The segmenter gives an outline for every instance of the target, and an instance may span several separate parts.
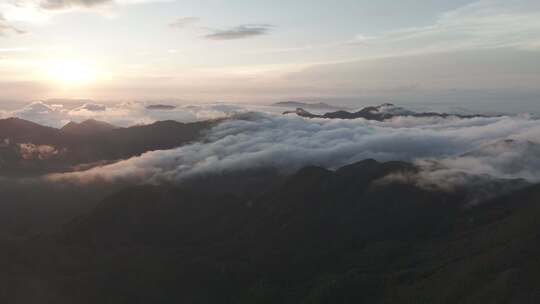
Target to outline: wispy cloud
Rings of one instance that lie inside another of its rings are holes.
[[[14,20],[32,23],[36,23],[45,21],[55,14],[61,12],[67,12],[77,10],[90,10],[102,14],[108,9],[124,6],[156,2],[167,2],[175,0],[24,0],[4,1],[0,0],[0,10],[4,12],[4,16],[9,20]]]
[[[478,49],[491,49],[503,47],[521,49],[538,49],[540,37],[540,7],[535,1],[529,1],[517,0],[513,1],[491,0],[480,0],[440,15],[434,23],[426,26],[403,28],[390,31],[381,34],[376,37],[369,37],[360,35],[350,41],[345,42],[345,45],[356,45],[362,48],[363,55],[383,57],[388,56],[405,55]]]
[[[26,32],[25,31],[14,26],[7,20],[5,18],[1,13],[0,15],[0,36],[2,36],[6,34],[8,32],[13,32],[17,34],[23,34]]]
[[[16,117],[28,120],[44,125],[55,127],[61,127],[70,121],[79,122],[89,119],[94,119],[108,122],[115,125],[124,127],[128,126],[151,123],[162,120],[174,120],[182,122],[189,122],[226,117],[255,110],[265,112],[280,113],[284,111],[284,108],[256,105],[241,105],[217,103],[199,104],[190,104],[178,105],[171,109],[167,109],[146,107],[154,103],[136,102],[129,102],[117,104],[110,104],[106,105],[88,101],[74,108],[62,105],[62,100],[53,100],[46,102],[38,101],[34,102],[12,111],[0,111],[0,118]]]
[[[268,34],[272,30],[273,26],[268,24],[244,24],[231,28],[227,29],[215,30],[209,34],[205,35],[205,38],[211,40],[232,40],[250,38],[254,37]]]
[[[79,7],[88,8],[97,6],[108,3],[112,3],[114,0],[42,0],[39,4],[41,8],[46,9],[57,10],[69,8],[74,7]]]
[[[0,48],[0,53],[10,53],[25,52],[29,50],[29,48],[23,47],[17,47],[13,48]]]
[[[181,17],[170,23],[169,22],[169,26],[173,28],[182,29],[197,23],[201,20],[200,19],[199,17]]]

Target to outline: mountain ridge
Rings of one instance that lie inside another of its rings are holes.
[[[273,106],[277,107],[296,108],[303,108],[315,110],[341,110],[348,109],[347,107],[332,105],[322,102],[314,103],[310,103],[294,101],[285,101],[281,102],[277,102],[270,105]]]
[[[61,129],[43,126],[29,121],[17,118],[0,119],[0,140],[3,144],[0,148],[0,168],[2,168],[2,175],[39,174],[55,172],[68,172],[78,166],[106,161],[114,161],[139,155],[149,151],[171,149],[189,143],[202,137],[206,131],[218,122],[214,120],[190,123],[182,123],[170,120],[164,121],[159,121],[146,125],[141,125],[124,128],[116,127],[107,123],[91,120],[80,123],[69,123]],[[53,158],[48,158],[46,162],[36,159],[29,160],[22,157],[21,150],[22,144],[35,149],[44,149],[56,151]]]
[[[83,121],[79,123],[72,121],[63,126],[60,130],[66,133],[78,135],[91,135],[102,132],[110,131],[119,128],[119,127],[113,125],[106,122],[101,121],[93,119],[89,119]]]
[[[362,118],[368,120],[383,121],[397,117],[435,117],[444,118],[453,117],[469,119],[471,118],[488,117],[492,117],[478,114],[471,115],[455,114],[432,112],[413,112],[389,103],[385,103],[377,106],[369,106],[361,109],[355,112],[350,112],[343,110],[332,112],[328,112],[320,115],[311,113],[303,108],[297,108],[293,111],[286,111],[282,113],[283,115],[294,114],[301,117],[308,118],[344,119],[355,119]]]

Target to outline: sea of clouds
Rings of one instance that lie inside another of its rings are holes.
[[[149,103],[141,102],[129,102],[114,104],[103,104],[91,102],[87,102],[76,106],[68,106],[61,104],[53,104],[40,101],[36,101],[28,104],[18,109],[10,111],[0,110],[0,118],[16,117],[34,122],[42,125],[59,128],[65,125],[71,121],[78,122],[90,119],[94,119],[107,122],[120,127],[127,127],[135,125],[148,124],[156,121],[171,120],[175,120],[181,122],[191,122],[226,117],[236,114],[243,113],[250,111],[256,111],[268,113],[280,113],[286,110],[286,108],[258,105],[239,105],[224,103],[188,104],[173,106],[168,109],[148,109]]]
[[[387,180],[414,182],[421,186],[448,189],[472,182],[475,177],[505,179],[521,179],[531,182],[540,182],[540,120],[526,115],[469,118],[449,117],[425,117],[399,116],[383,122],[363,120],[313,119],[301,118],[293,114],[283,115],[284,108],[270,106],[217,103],[193,105],[183,105],[167,109],[148,109],[146,103],[125,103],[114,105],[87,103],[69,108],[65,106],[34,102],[20,109],[0,114],[5,117],[14,116],[50,126],[59,127],[70,121],[81,121],[92,118],[123,126],[151,123],[158,120],[174,120],[185,122],[227,117],[224,121],[212,128],[204,139],[199,142],[169,150],[149,152],[137,157],[79,172],[49,175],[47,180],[86,183],[101,181],[119,181],[143,183],[177,182],[189,177],[248,169],[273,167],[288,173],[307,165],[317,165],[332,169],[369,158],[381,161],[399,160],[415,163],[420,170],[413,176],[390,176]]]
[[[456,117],[436,118],[397,117],[388,121],[380,122],[361,119],[349,120],[307,119],[296,116],[257,112],[245,110],[243,114],[233,116],[214,127],[202,141],[170,150],[149,152],[137,157],[85,171],[47,176],[49,180],[88,183],[99,181],[130,181],[146,183],[175,182],[189,177],[248,169],[272,167],[291,172],[307,165],[317,165],[332,169],[358,161],[370,158],[380,161],[401,160],[415,163],[421,170],[415,177],[401,178],[423,185],[437,185],[447,190],[456,185],[470,182],[469,176],[511,179],[524,179],[530,182],[540,182],[540,125],[540,121],[526,115],[518,116],[483,117],[465,119]]]

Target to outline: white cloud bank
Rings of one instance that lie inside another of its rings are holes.
[[[73,108],[36,102],[18,110],[0,112],[0,116],[15,116],[58,128],[70,121],[81,121],[92,118],[123,126],[151,123],[155,121],[169,119],[186,122],[224,117],[232,117],[214,128],[203,142],[165,151],[150,152],[138,157],[110,165],[72,174],[54,175],[49,178],[89,182],[100,180],[126,180],[140,182],[176,181],[193,175],[271,166],[290,171],[306,165],[318,165],[335,168],[368,158],[373,158],[381,161],[400,160],[415,162],[422,170],[414,176],[390,176],[389,180],[413,182],[428,188],[434,186],[450,190],[471,181],[470,176],[488,176],[500,178],[519,178],[540,183],[540,121],[525,115],[469,119],[429,117],[422,118],[406,117],[397,117],[389,121],[303,119],[292,115],[285,116],[279,115],[284,109],[279,107],[237,105],[221,103],[167,107],[150,110],[145,103],[126,103],[115,105],[105,105],[89,102]]]
[[[525,116],[463,119],[455,118],[421,118],[403,117],[384,122],[367,121],[362,119],[346,120],[305,119],[297,117],[258,113],[249,113],[226,121],[215,127],[204,141],[171,150],[150,152],[138,157],[82,172],[49,176],[49,179],[83,182],[124,180],[128,181],[158,183],[162,181],[178,181],[195,175],[225,172],[238,169],[246,169],[272,166],[291,171],[306,165],[318,165],[330,168],[335,168],[368,158],[384,161],[395,160],[414,161],[423,168],[422,175],[431,177],[431,183],[448,181],[464,174],[487,174],[494,177],[511,178],[525,178],[531,181],[540,181],[540,150],[535,148],[523,148],[522,142],[540,142],[540,121]],[[499,142],[511,138],[515,140],[505,146]],[[438,165],[432,166],[434,160]]]
[[[226,117],[237,114],[255,110],[265,112],[280,113],[286,110],[286,108],[256,105],[240,105],[220,103],[181,105],[167,109],[147,109],[148,104],[141,102],[130,102],[110,105],[88,102],[76,107],[69,107],[59,104],[51,104],[38,101],[29,104],[19,109],[12,111],[4,111],[0,110],[0,118],[16,117],[44,125],[59,128],[71,121],[80,122],[89,119],[94,119],[104,121],[122,127],[152,123],[156,121],[169,120],[174,120],[182,122],[191,122]]]

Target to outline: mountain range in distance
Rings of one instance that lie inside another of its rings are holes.
[[[133,157],[149,151],[170,149],[198,140],[203,133],[218,121],[208,121],[189,123],[182,123],[174,121],[159,121],[151,124],[122,128],[103,122],[95,120],[87,120],[80,123],[70,122],[60,129],[44,126],[18,118],[0,119],[0,161],[1,175],[41,174],[45,173],[73,171],[75,167],[83,165],[87,168],[93,164],[100,164]]]
[[[89,119],[84,121],[80,123],[73,122],[73,121],[63,126],[60,130],[65,133],[77,135],[90,135],[97,134],[103,132],[111,131],[118,128],[111,124],[93,119]]]
[[[178,107],[174,105],[160,104],[151,104],[144,107],[148,110],[162,110],[166,111],[169,110],[173,110],[177,108]]]
[[[488,116],[476,114],[472,115],[455,114],[432,112],[414,112],[390,103],[387,103],[376,106],[370,106],[360,109],[359,111],[353,112],[342,110],[320,114],[313,114],[301,107],[297,107],[295,110],[282,112],[284,115],[293,114],[307,118],[317,118],[340,119],[353,119],[362,118],[368,120],[382,121],[396,117],[436,117],[445,118],[450,117],[465,118],[486,117]]]
[[[220,120],[212,120],[189,123],[182,123],[174,121],[160,121],[147,125],[127,127],[118,127],[108,123],[91,119],[79,123],[71,121],[59,129],[44,126],[25,120],[17,118],[0,119],[0,168],[3,169],[1,175],[39,174],[57,172],[69,172],[81,167],[88,168],[96,165],[128,158],[150,151],[171,149],[198,140],[213,126],[217,124]],[[293,111],[287,111],[282,114],[293,114],[307,118],[350,119],[360,118],[381,121],[395,117],[452,117],[465,118],[486,117],[482,115],[463,115],[429,112],[418,113],[390,104],[384,104],[377,106],[366,107],[356,112],[350,112],[343,110],[317,115],[300,108]],[[309,104],[294,102],[284,102],[273,105],[282,107],[289,106],[308,105],[319,109],[332,106],[323,103]],[[168,105],[153,105],[155,110],[170,110]]]
[[[282,102],[279,102],[271,104],[271,106],[289,108],[302,108],[312,110],[322,111],[323,110],[344,110],[348,109],[347,107],[332,105],[325,103],[321,102],[317,103],[310,103],[294,101],[286,101]]]

